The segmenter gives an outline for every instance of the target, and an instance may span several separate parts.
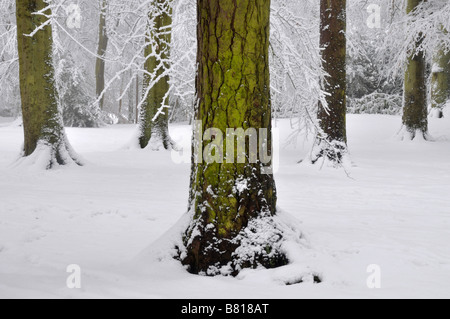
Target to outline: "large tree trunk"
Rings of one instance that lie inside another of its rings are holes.
[[[17,31],[20,77],[20,85],[23,121],[24,135],[24,157],[34,156],[34,164],[43,165],[48,169],[58,165],[63,165],[75,162],[80,164],[67,141],[58,104],[58,96],[56,88],[53,60],[53,41],[51,23],[45,26],[31,37],[29,35],[49,20],[45,16],[32,14],[47,7],[47,3],[43,0],[16,0]],[[51,10],[46,10],[45,15],[51,15]]]
[[[197,0],[198,12],[198,70],[196,83],[198,101],[195,111],[196,125],[194,137],[190,194],[190,212],[192,220],[184,239],[186,250],[180,257],[191,273],[219,274],[221,266],[230,269],[234,275],[242,268],[259,266],[274,267],[286,263],[286,257],[278,250],[276,235],[271,237],[269,232],[277,227],[269,222],[276,213],[276,191],[273,176],[266,171],[271,165],[270,157],[272,144],[271,127],[271,109],[269,64],[270,0]],[[250,140],[260,132],[260,149],[250,148],[251,141],[246,146],[228,148],[227,143],[236,139],[228,128],[248,130],[249,136],[242,140]],[[245,254],[245,245],[254,247],[253,254]],[[272,239],[251,240],[263,234]],[[245,147],[246,158],[238,158]],[[267,132],[266,137],[261,132]]]
[[[347,87],[346,80],[346,0],[321,0],[321,5],[320,46],[322,50],[323,69],[329,75],[325,80],[323,86],[323,90],[329,94],[326,98],[327,108],[323,103],[319,102],[318,118],[320,126],[316,142],[316,147],[313,156],[312,162],[315,163],[322,159],[327,160],[334,164],[340,164],[347,152],[346,117],[346,91]]]
[[[404,107],[403,116],[404,134],[403,138],[413,140],[419,135],[426,139],[428,135],[428,123],[427,96],[426,73],[426,63],[425,52],[421,51],[418,51],[423,40],[422,35],[421,35],[415,44],[415,49],[410,52],[407,61],[407,66],[405,74],[404,87]],[[407,13],[410,15],[423,0],[408,0],[407,9]]]
[[[435,117],[442,118],[443,116],[443,109],[447,101],[450,97],[450,52],[446,52],[444,48],[440,47],[433,60],[432,74],[431,93],[431,97],[433,112]],[[447,30],[443,30],[444,34],[448,34]]]
[[[171,35],[172,15],[172,5],[171,1],[163,0],[154,0],[153,5],[153,12],[150,13],[150,20],[154,22],[148,35],[147,45],[145,49],[145,55],[147,59],[145,65],[145,69],[147,72],[144,77],[144,91],[158,78],[160,78],[150,89],[141,110],[139,143],[141,148],[146,148],[150,143],[152,148],[156,150],[161,148],[168,149],[172,148],[172,143],[169,133],[168,127],[169,109],[164,107],[163,112],[157,112],[165,105],[169,105],[169,75],[162,76],[169,66]]]
[[[107,0],[100,0],[99,4],[100,6],[99,32],[98,45],[95,74],[96,76],[96,94],[98,99],[102,95],[105,88],[105,60],[103,59],[105,56],[108,44],[108,39],[106,26],[107,4]],[[99,102],[100,109],[104,110],[104,97],[103,95]]]

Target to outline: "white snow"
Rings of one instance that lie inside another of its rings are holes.
[[[245,192],[248,188],[248,180],[244,178],[241,178],[236,181],[236,183],[235,188],[238,193],[241,194]]]
[[[154,152],[124,149],[135,131],[135,126],[114,126],[98,129],[68,129],[67,133],[73,148],[88,162],[84,168],[74,166],[48,171],[16,169],[12,164],[18,156],[23,139],[22,127],[0,120],[0,297],[87,298],[104,297],[159,298],[387,298],[399,297],[450,298],[450,116],[443,119],[430,119],[430,132],[435,142],[418,142],[400,141],[394,137],[400,128],[401,118],[392,116],[348,115],[349,148],[353,165],[350,169],[350,178],[341,170],[326,168],[320,171],[297,161],[307,157],[312,145],[300,138],[296,149],[292,144],[281,148],[280,167],[276,176],[279,200],[283,220],[297,219],[304,237],[302,249],[293,241],[285,247],[293,264],[274,270],[245,270],[237,277],[202,277],[188,274],[181,265],[170,257],[179,238],[178,233],[187,226],[187,207],[190,164],[174,164],[170,152]],[[78,264],[82,271],[82,289],[67,289],[67,265]],[[189,150],[190,126],[172,125],[171,133],[174,140]],[[379,265],[381,270],[381,289],[368,289],[368,265]],[[292,132],[289,120],[278,122],[282,142]],[[312,274],[319,274],[324,281],[320,284],[313,284]],[[301,280],[302,284],[286,285]]]

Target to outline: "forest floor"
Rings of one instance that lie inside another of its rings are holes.
[[[280,167],[276,175],[280,208],[301,221],[302,230],[310,245],[299,253],[305,256],[303,268],[320,274],[323,280],[321,284],[306,283],[287,286],[284,280],[295,277],[296,268],[273,270],[251,270],[243,272],[238,278],[226,277],[213,278],[189,275],[176,260],[151,258],[149,248],[175,224],[186,211],[188,198],[189,163],[176,164],[170,152],[154,152],[123,149],[137,128],[128,125],[114,126],[98,129],[66,129],[74,149],[88,162],[84,168],[72,167],[40,172],[32,167],[14,167],[23,138],[22,127],[0,118],[0,298],[26,297],[57,298],[275,298],[450,298],[450,116],[443,120],[431,119],[430,130],[435,142],[401,142],[394,137],[400,128],[401,118],[391,116],[349,115],[349,145],[353,164],[347,175],[343,170],[321,169],[298,163],[311,150],[311,143],[300,137],[297,144],[283,145],[292,130],[288,120],[277,121],[281,143]],[[82,288],[73,290],[66,288],[67,265],[78,264],[82,271]],[[173,124],[171,131],[174,140],[189,150],[190,126]],[[368,289],[368,265],[379,265],[381,289]]]

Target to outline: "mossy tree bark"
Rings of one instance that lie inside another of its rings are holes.
[[[443,118],[443,109],[447,101],[450,97],[450,52],[446,52],[444,47],[440,47],[433,60],[432,74],[431,93],[431,98],[433,111],[435,116],[439,118]],[[448,30],[443,30],[444,33],[448,35]]]
[[[98,99],[102,95],[105,88],[105,62],[104,58],[106,54],[108,43],[107,28],[106,24],[107,8],[108,5],[107,0],[99,0],[100,9],[99,28],[99,33],[97,54],[95,74],[96,78],[96,95]],[[104,110],[104,94],[99,101],[99,105],[100,109]]]
[[[169,109],[165,107],[161,113],[160,110],[162,107],[169,104],[169,91],[170,87],[169,80],[169,75],[163,75],[169,68],[172,16],[172,1],[162,0],[154,0],[152,6],[153,8],[149,18],[153,23],[149,32],[145,52],[146,59],[145,66],[146,73],[144,77],[144,93],[152,85],[144,102],[141,109],[140,124],[140,131],[139,144],[141,148],[146,148],[150,142],[152,149],[172,149],[173,143],[169,134],[168,124],[169,116]]]
[[[67,141],[58,104],[58,96],[56,88],[53,60],[53,41],[51,24],[46,24],[49,20],[43,15],[32,14],[45,8],[49,5],[43,0],[16,0],[17,31],[19,62],[20,85],[23,121],[24,135],[24,156],[28,157],[37,152],[48,152],[45,165],[48,170],[56,165],[64,165],[74,161],[80,164]],[[45,25],[41,30],[30,36],[41,25]],[[51,10],[46,10],[44,15],[51,15]]]
[[[318,118],[320,125],[320,130],[317,137],[315,153],[312,160],[313,163],[318,162],[321,158],[339,164],[347,152],[346,117],[346,92],[347,88],[346,77],[346,0],[321,0],[320,46],[322,50],[323,69],[329,75],[323,85],[323,90],[329,94],[326,98],[327,107],[319,101]]]
[[[193,156],[190,192],[190,210],[192,221],[184,236],[186,251],[181,257],[183,264],[188,265],[191,273],[220,274],[219,268],[224,266],[231,267],[235,275],[240,268],[257,266],[274,267],[286,263],[285,257],[268,242],[263,244],[263,251],[246,258],[239,257],[237,252],[242,246],[248,233],[256,234],[259,230],[248,225],[265,218],[272,218],[276,213],[276,190],[273,175],[264,174],[264,170],[272,165],[267,161],[262,161],[264,151],[260,148],[255,155],[246,144],[246,154],[250,154],[242,164],[237,159],[238,153],[235,151],[233,160],[220,161],[224,155],[217,150],[211,152],[210,145],[212,139],[219,148],[226,149],[225,137],[228,128],[235,129],[265,129],[267,136],[265,147],[270,155],[272,149],[270,84],[269,67],[270,0],[197,0],[198,12],[198,70],[196,83],[198,101],[195,112],[197,123],[195,135],[202,141],[194,139],[193,146],[194,153],[215,154],[218,160],[211,163],[206,163]],[[254,162],[248,159],[254,155],[259,159]],[[202,140],[203,135],[209,135],[209,141]]]
[[[426,139],[428,135],[428,122],[426,72],[426,62],[425,53],[419,49],[424,38],[420,35],[413,50],[409,53],[405,75],[404,84],[404,100],[403,121],[405,138],[413,140],[419,135]],[[424,0],[408,0],[407,7],[407,14],[411,14]]]

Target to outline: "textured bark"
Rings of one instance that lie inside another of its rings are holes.
[[[139,109],[140,99],[139,80],[139,76],[136,76],[136,85],[135,90],[136,88],[135,97],[136,98],[135,105],[135,122],[136,124],[139,123]]]
[[[312,162],[324,157],[333,162],[340,162],[345,154],[346,150],[347,137],[346,132],[346,88],[347,90],[346,78],[346,0],[321,0],[320,46],[322,50],[323,67],[328,76],[324,84],[323,90],[330,94],[326,98],[328,108],[319,103],[318,119],[320,123],[320,131],[317,141],[319,149]]]
[[[424,51],[417,52],[424,38],[419,37],[419,39],[415,44],[415,50],[409,54],[405,75],[404,94],[404,101],[403,124],[407,134],[409,135],[408,138],[413,139],[420,133],[426,140],[428,133],[428,123],[427,96],[426,73],[426,60]],[[408,0],[407,9],[407,13],[410,14],[424,0]]]
[[[103,92],[105,88],[105,60],[103,59],[105,56],[108,44],[108,39],[106,25],[107,4],[107,0],[100,0],[100,8],[99,31],[98,46],[95,72],[96,78],[96,94],[98,99]],[[103,95],[99,102],[99,105],[102,110],[104,109],[104,97]]]
[[[43,0],[16,0],[17,31],[20,77],[20,85],[24,134],[24,156],[28,157],[35,152],[39,144],[49,149],[51,157],[47,166],[49,168],[56,164],[65,165],[72,158],[68,158],[72,152],[67,142],[58,105],[58,97],[54,78],[52,29],[50,24],[46,25],[32,37],[28,36],[40,26],[47,22],[47,18],[41,15],[31,14],[48,6]],[[44,13],[51,16],[50,9]]]
[[[434,58],[433,63],[433,70],[431,88],[431,95],[432,107],[435,111],[438,118],[443,118],[443,109],[447,101],[450,97],[450,52],[446,52],[444,48],[439,48],[439,49]],[[448,34],[447,30],[443,30],[444,34]]]
[[[152,86],[145,101],[142,106],[140,121],[140,133],[139,143],[141,148],[145,148],[153,138],[157,144],[162,143],[162,147],[169,150],[172,146],[172,142],[169,134],[168,126],[169,112],[167,108],[154,119],[157,114],[159,109],[164,105],[168,105],[169,79],[169,75],[161,77],[161,75],[169,68],[168,61],[170,57],[171,30],[172,20],[172,6],[170,1],[164,0],[154,0],[154,5],[157,9],[155,13],[155,17],[149,17],[155,22],[148,37],[152,39],[145,48],[145,55],[147,58],[145,65],[145,69],[148,73],[144,77],[144,90],[148,87],[155,78],[162,77]],[[148,74],[155,75],[150,77]]]
[[[198,70],[196,83],[198,100],[195,112],[195,119],[201,123],[201,129],[198,133],[202,137],[206,130],[214,128],[220,130],[225,137],[227,128],[257,129],[268,129],[267,149],[271,150],[271,107],[269,66],[270,0],[197,0],[198,12]],[[263,174],[263,169],[271,165],[258,160],[257,163],[249,163],[248,158],[244,163],[238,164],[236,151],[234,160],[221,163],[197,163],[194,155],[193,159],[191,180],[190,207],[193,220],[185,235],[186,256],[181,257],[192,273],[206,272],[214,275],[214,270],[228,264],[234,267],[255,267],[259,264],[268,267],[278,266],[286,262],[285,256],[274,252],[270,258],[262,253],[247,260],[238,260],[234,253],[241,243],[237,238],[246,228],[252,220],[274,216],[276,212],[276,194],[275,183],[272,175]],[[199,145],[201,152],[208,152],[208,146],[211,141],[202,141],[198,146],[194,140],[194,153]],[[215,135],[215,143],[222,143],[224,151],[226,142]],[[268,243],[265,249],[268,255],[272,248]],[[248,186],[238,191],[238,184]],[[262,159],[261,150],[258,150],[257,158]],[[249,145],[246,145],[247,154],[250,154]]]

